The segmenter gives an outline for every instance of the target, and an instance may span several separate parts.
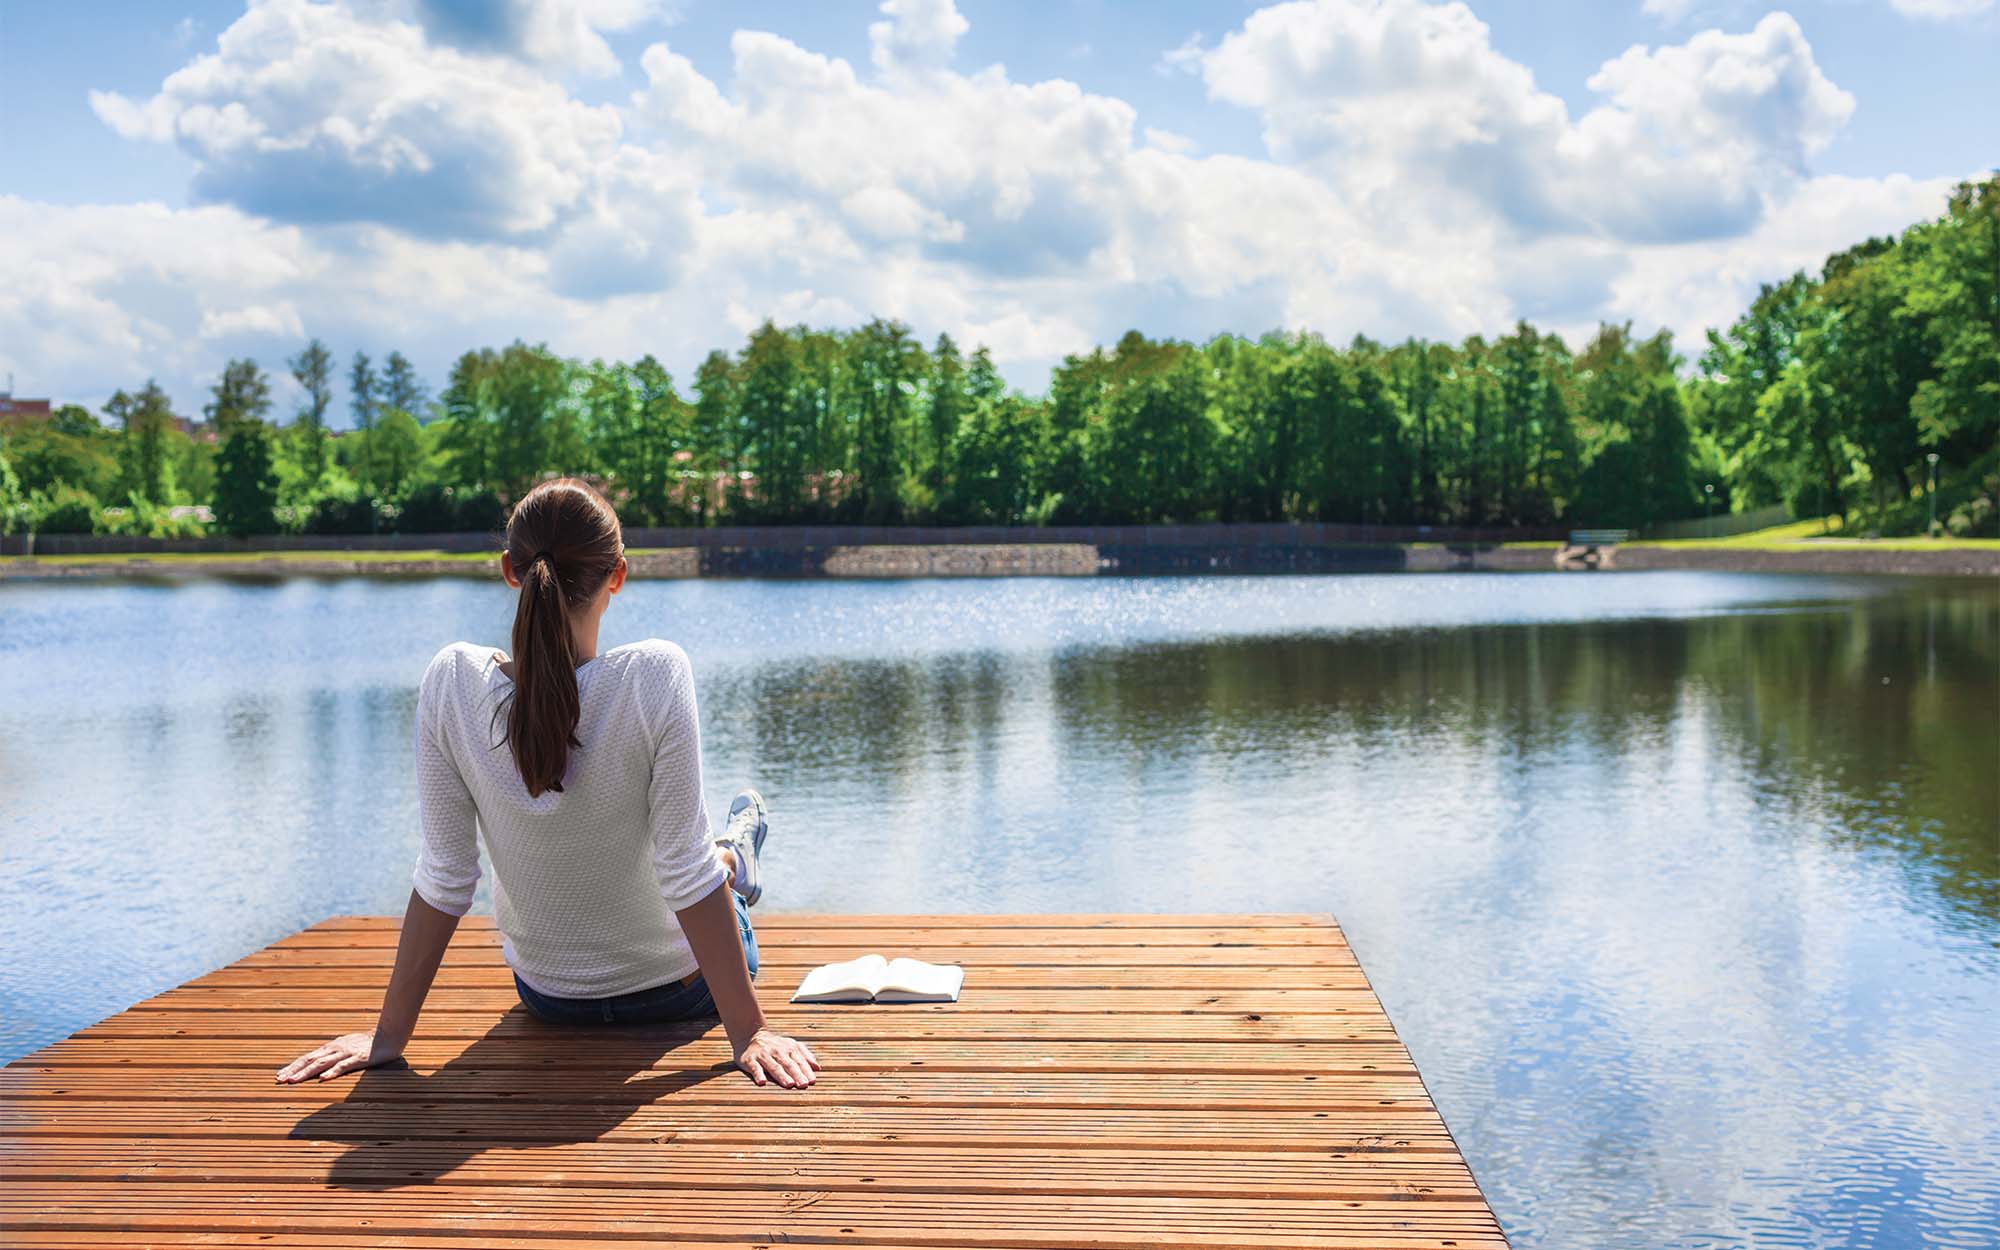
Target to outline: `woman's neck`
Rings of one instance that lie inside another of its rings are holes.
[[[572,652],[578,666],[596,657],[599,632],[599,618],[594,615],[587,619],[572,621],[571,628]]]

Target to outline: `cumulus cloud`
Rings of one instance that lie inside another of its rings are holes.
[[[410,11],[433,41],[468,51],[510,56],[541,66],[599,76],[615,75],[622,66],[601,32],[627,30],[643,24],[668,20],[673,14],[663,0],[414,0]]]
[[[1413,213],[1444,219],[1494,209],[1527,237],[1573,232],[1643,242],[1726,236],[1752,227],[1773,188],[1801,175],[1804,157],[1821,148],[1852,111],[1854,101],[1821,73],[1798,23],[1784,13],[1770,14],[1744,35],[1706,31],[1681,46],[1631,50],[1603,66],[1587,83],[1606,102],[1573,120],[1562,100],[1538,87],[1530,70],[1493,49],[1487,27],[1463,4],[1402,0],[1299,0],[1259,10],[1198,60],[1211,97],[1260,111],[1267,146],[1276,159],[1313,165],[1357,202],[1403,220]]]
[[[217,48],[169,76],[158,93],[144,102],[93,90],[90,100],[100,118],[127,138],[173,142],[195,162],[194,194],[202,201],[231,204],[255,215],[293,223],[372,221],[439,238],[521,236],[549,230],[587,196],[595,170],[613,155],[622,129],[615,109],[581,105],[556,84],[520,66],[429,45],[420,27],[397,20],[368,21],[352,10],[300,0],[266,0],[221,33]]]
[[[667,141],[744,199],[762,203],[802,203],[834,215],[849,229],[886,247],[913,247],[937,260],[963,263],[993,275],[1018,275],[1055,265],[1086,266],[1108,240],[1129,188],[1135,112],[1125,102],[1091,94],[1064,80],[1019,85],[995,69],[969,75],[940,72],[906,78],[900,51],[882,81],[867,81],[846,61],[809,51],[775,34],[739,31],[732,41],[733,90],[726,94],[679,55],[658,44],[641,58],[650,82],[634,99],[639,114],[663,128]],[[910,7],[892,0],[884,8],[900,29]],[[927,5],[920,30],[933,29],[939,5]],[[876,51],[898,44],[877,25]]]
[[[1941,213],[1955,180],[1950,178],[1914,179],[1898,174],[1875,179],[1823,174],[1797,183],[1752,231],[1733,238],[1635,250],[1612,287],[1602,313],[1608,318],[1676,329],[1682,351],[1699,353],[1703,329],[1724,327],[1744,312],[1760,285],[1799,270],[1816,273],[1829,255],[1876,235],[1894,235],[1912,223]]]
[[[1855,105],[1821,70],[1799,25],[1786,15],[1615,56],[1587,80],[1595,102],[1577,115],[1493,44],[1465,5],[1404,0],[1295,0],[1258,9],[1214,43],[1195,37],[1161,62],[1225,106],[1256,110],[1264,153],[1204,153],[1188,138],[1146,125],[1130,103],[1061,79],[1030,82],[956,62],[967,23],[950,0],[886,0],[860,66],[767,32],[738,31],[717,77],[657,39],[637,58],[644,85],[614,105],[580,103],[563,77],[616,68],[601,34],[671,17],[648,0],[512,0],[496,7],[437,0],[260,0],[149,98],[94,93],[98,116],[131,140],[174,143],[194,161],[196,207],[58,208],[0,198],[0,263],[20,279],[0,294],[0,361],[97,397],[153,372],[181,382],[184,408],[229,355],[251,352],[273,365],[308,333],[378,354],[396,346],[435,376],[465,347],[523,337],[581,357],[655,354],[681,372],[763,320],[850,325],[880,314],[990,348],[1016,383],[1037,389],[1060,356],[1114,340],[1127,328],[1191,338],[1289,327],[1391,338],[1495,332],[1521,316],[1578,338],[1602,317],[1676,329],[1685,347],[1739,311],[1757,283],[1938,210],[1944,183],[1816,177],[1810,167]]]
[[[176,210],[157,204],[59,207],[0,195],[0,266],[11,278],[0,292],[0,367],[44,382],[49,393],[97,404],[114,389],[154,375],[167,385],[182,412],[198,410],[205,387],[228,356],[252,354],[273,370],[310,333],[350,345],[422,347],[439,351],[469,334],[514,337],[518,309],[543,301],[543,262],[518,249],[431,242],[372,227],[327,234],[270,222],[225,205]]]
[[[880,7],[888,19],[870,25],[871,59],[877,68],[886,72],[901,69],[937,69],[950,61],[957,41],[969,28],[969,23],[957,11],[953,0],[886,0]]]

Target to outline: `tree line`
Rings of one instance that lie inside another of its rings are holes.
[[[1689,361],[1664,331],[1646,338],[1607,323],[1579,350],[1523,321],[1493,340],[1330,343],[1317,334],[1220,335],[1201,345],[1128,333],[1113,346],[1064,358],[1040,397],[1006,386],[985,347],[965,351],[946,334],[925,345],[901,322],[879,318],[847,330],[761,324],[737,351],[713,350],[681,384],[657,361],[571,360],[526,342],[465,352],[434,395],[399,352],[378,363],[358,351],[344,367],[353,428],[335,436],[328,426],[337,361],[316,338],[285,364],[301,397],[288,422],[275,415],[270,377],[251,359],[229,361],[202,411],[213,442],[181,432],[158,385],[115,393],[99,417],[76,405],[0,432],[0,500],[15,528],[185,534],[206,529],[186,505],[209,503],[214,527],[230,533],[428,531],[497,527],[510,500],[551,472],[599,480],[629,525],[828,523],[1042,524],[1292,520],[1511,527],[1568,524],[1632,527],[1782,502],[1800,516],[1837,516],[1900,533],[1937,523],[1955,533],[1994,533],[2000,455],[2000,178],[1959,186],[1943,216],[1830,256],[1820,272],[1766,285],[1744,315]]]

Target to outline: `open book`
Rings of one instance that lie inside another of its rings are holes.
[[[790,1001],[797,1003],[836,1003],[872,1001],[887,1003],[956,1002],[965,975],[962,966],[930,963],[909,958],[885,959],[880,954],[871,954],[849,961],[822,965],[809,972]]]

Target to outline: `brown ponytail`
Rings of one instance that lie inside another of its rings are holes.
[[[507,741],[529,795],[560,791],[571,748],[581,745],[574,733],[581,713],[570,615],[597,594],[623,554],[621,527],[612,506],[589,484],[571,477],[540,482],[516,503],[506,527],[506,550],[521,587],[512,632],[513,688],[503,705],[507,720]]]

